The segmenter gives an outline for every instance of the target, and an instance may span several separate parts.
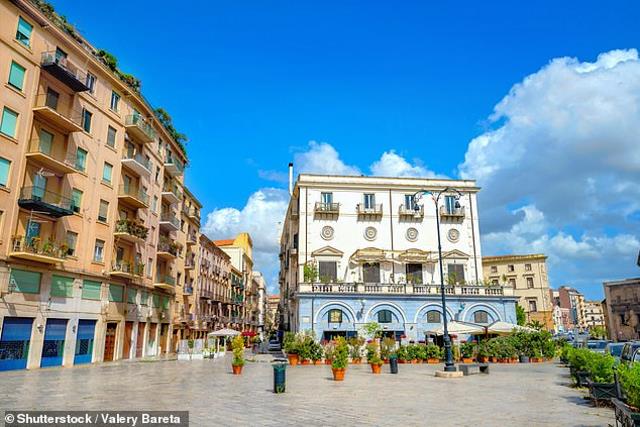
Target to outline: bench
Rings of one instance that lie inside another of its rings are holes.
[[[483,374],[489,374],[489,364],[471,364],[462,364],[458,365],[458,369],[463,372],[465,376],[478,374],[482,373]]]

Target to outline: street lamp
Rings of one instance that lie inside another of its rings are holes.
[[[423,195],[431,195],[435,205],[437,234],[438,240],[438,249],[440,277],[440,287],[442,307],[442,312],[444,332],[443,338],[445,351],[445,364],[444,371],[449,372],[456,371],[452,353],[451,342],[448,332],[448,324],[446,310],[446,300],[444,282],[443,266],[440,231],[439,210],[439,200],[441,195],[445,193],[455,193],[455,209],[459,209],[460,205],[459,200],[462,195],[459,191],[451,187],[447,187],[439,192],[435,191],[421,190],[415,193],[412,197],[414,210],[419,211],[419,207],[417,203]]]

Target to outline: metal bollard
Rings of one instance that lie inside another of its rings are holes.
[[[392,357],[389,359],[389,363],[390,369],[391,374],[397,374],[398,372],[398,361],[397,357]]]
[[[278,394],[285,392],[286,376],[286,363],[273,363],[274,383],[274,393]]]

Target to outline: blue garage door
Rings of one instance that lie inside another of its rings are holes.
[[[25,369],[27,365],[27,357],[28,357],[33,318],[11,317],[5,317],[2,326],[2,334],[0,338],[0,371],[18,369]]]
[[[74,364],[82,364],[91,363],[96,321],[94,320],[84,320],[79,320],[75,353],[74,360]]]
[[[59,319],[51,318],[47,320],[45,332],[41,363],[41,367],[56,366],[62,365],[65,337],[67,325],[67,319]]]

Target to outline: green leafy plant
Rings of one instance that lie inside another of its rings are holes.
[[[415,355],[418,360],[426,360],[427,358],[427,346],[423,344],[418,344],[414,347],[416,347],[415,351]]]
[[[186,134],[178,132],[175,128],[172,121],[171,117],[165,109],[158,107],[153,111],[156,117],[160,123],[167,131],[178,145],[184,154],[186,155],[186,149],[185,144],[188,140]]]
[[[311,261],[304,264],[303,269],[303,273],[304,281],[307,283],[314,283],[317,281],[318,277],[318,269],[314,262]]]
[[[285,334],[283,340],[283,347],[285,352],[289,354],[298,354],[299,350],[298,343],[295,334],[292,332],[285,332]]]
[[[396,353],[397,357],[400,361],[404,361],[409,360],[408,357],[408,355],[407,346],[402,346],[402,345],[397,349]]]
[[[633,363],[628,365],[621,365],[617,368],[620,385],[626,397],[626,400],[628,404],[640,410],[640,363]]]
[[[232,344],[233,357],[232,364],[234,366],[242,366],[245,364],[244,353],[244,338],[240,335],[238,335],[233,339]]]
[[[381,357],[381,358],[386,359],[385,360],[390,358],[391,356],[395,355],[396,342],[393,338],[387,337],[386,337],[382,339],[380,347]]]
[[[364,338],[360,337],[353,337],[348,340],[348,342],[350,349],[350,356],[352,359],[360,359],[361,357],[361,349],[365,342]]]
[[[572,350],[569,355],[569,363],[572,368],[577,372],[586,371],[591,351],[587,349],[577,348]]]
[[[592,381],[598,383],[612,383],[614,378],[614,369],[615,359],[612,355],[592,352],[588,355],[586,368]]]
[[[521,326],[524,326],[526,322],[526,313],[523,307],[518,304],[516,304],[516,314],[517,324]]]
[[[378,343],[375,341],[370,342],[372,343],[367,344],[366,349],[367,347],[367,360],[369,364],[376,365],[381,365],[384,363],[380,357],[380,351]]]
[[[323,346],[323,350],[325,359],[330,360],[332,360],[335,352],[335,344],[330,342],[328,343],[327,343]]]
[[[460,351],[463,358],[473,358],[475,355],[477,346],[474,343],[470,342],[466,342],[460,345]]]
[[[427,345],[425,350],[427,359],[441,359],[443,354],[443,352],[441,348],[435,344],[432,343]]]
[[[344,337],[337,337],[336,341],[333,355],[332,360],[332,368],[337,369],[345,369],[348,363],[349,351],[348,345]]]
[[[379,338],[382,333],[382,329],[378,323],[376,322],[368,322],[362,326],[362,330],[365,336],[371,339],[375,338]]]

